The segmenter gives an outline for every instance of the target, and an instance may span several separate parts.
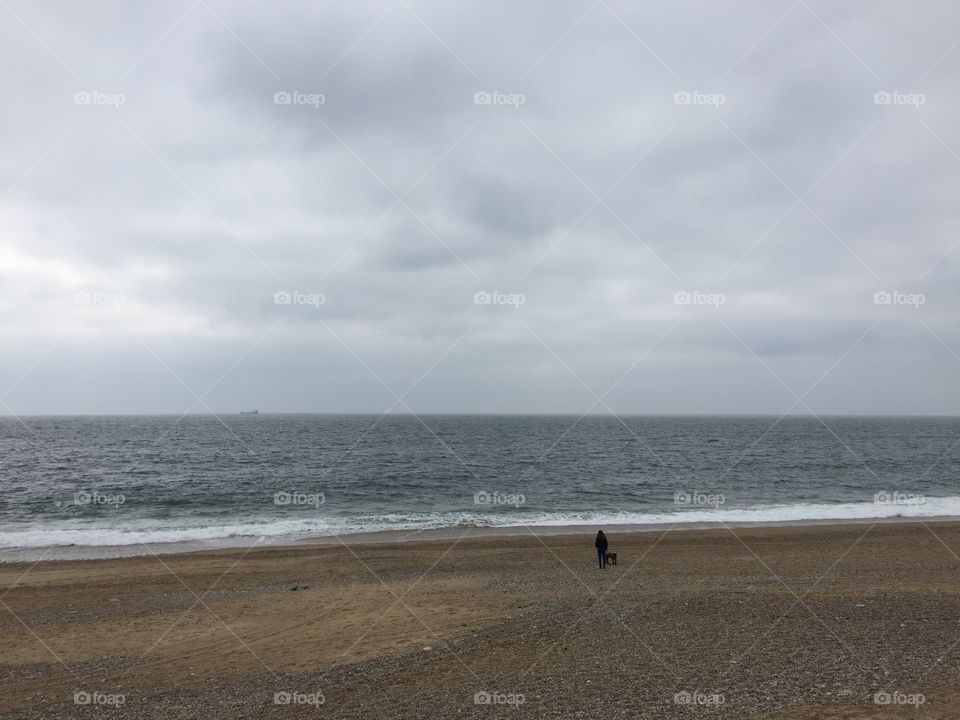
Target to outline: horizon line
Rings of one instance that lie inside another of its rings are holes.
[[[960,414],[934,413],[776,413],[750,412],[735,413],[715,412],[692,413],[674,412],[646,413],[640,412],[602,413],[548,412],[479,412],[457,411],[397,412],[351,411],[256,411],[251,409],[211,412],[74,412],[34,413],[0,413],[0,419],[60,417],[205,417],[262,416],[333,416],[392,417],[441,416],[450,417],[578,417],[589,418],[646,417],[653,418],[658,417],[769,418],[926,418],[960,419]]]

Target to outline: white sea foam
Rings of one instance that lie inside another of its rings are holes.
[[[846,503],[776,504],[739,507],[701,508],[668,512],[551,512],[543,511],[415,513],[389,514],[341,518],[330,516],[302,519],[250,518],[227,524],[199,524],[197,518],[180,524],[142,519],[132,520],[126,524],[97,527],[89,525],[36,525],[20,530],[0,532],[0,548],[37,548],[73,545],[84,546],[130,546],[158,543],[173,543],[262,537],[271,538],[322,536],[395,530],[420,530],[469,526],[484,527],[645,525],[703,523],[775,523],[808,521],[877,519],[898,517],[911,518],[960,517],[960,497],[928,497],[918,504]]]

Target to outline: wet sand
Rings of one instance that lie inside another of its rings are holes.
[[[594,525],[535,525],[531,526],[467,526],[412,530],[383,530],[332,535],[307,535],[241,536],[202,540],[116,545],[70,545],[39,547],[0,548],[0,565],[10,563],[30,563],[47,560],[92,560],[216,551],[226,549],[238,549],[242,552],[251,547],[264,548],[290,546],[343,545],[434,540],[455,540],[468,538],[527,536],[532,533],[542,537],[553,535],[592,535],[597,531]],[[669,527],[672,531],[722,529],[828,526],[842,524],[876,524],[922,522],[933,524],[945,522],[960,522],[960,516],[898,517],[754,522],[690,522],[604,525],[606,531],[629,535],[643,532],[662,533]]]
[[[619,553],[619,565],[597,570],[590,536],[536,532],[524,535],[219,550],[117,559],[0,564],[0,718],[250,718],[315,717],[357,718],[507,717],[960,718],[960,523],[955,521],[694,529],[658,528],[644,532],[610,532],[612,550]]]

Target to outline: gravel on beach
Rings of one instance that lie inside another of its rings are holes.
[[[588,535],[533,536],[216,552],[116,560],[58,562],[0,566],[0,659],[0,718],[317,718],[960,718],[960,523],[903,523],[738,528],[610,534],[620,563],[600,571]]]

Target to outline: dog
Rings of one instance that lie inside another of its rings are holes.
[[[607,552],[605,555],[605,562],[613,565],[617,565],[617,553],[613,553]]]

